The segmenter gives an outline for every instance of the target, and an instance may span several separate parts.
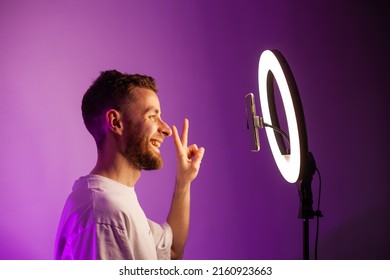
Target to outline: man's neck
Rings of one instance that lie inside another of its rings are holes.
[[[108,156],[102,153],[98,153],[98,159],[95,168],[89,173],[103,176],[116,181],[122,184],[130,187],[134,187],[139,178],[141,174],[141,170],[137,169],[126,160],[122,155],[118,154]]]

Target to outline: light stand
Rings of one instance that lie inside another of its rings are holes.
[[[297,182],[298,191],[300,200],[300,204],[298,217],[303,220],[303,260],[310,260],[309,241],[309,219],[314,219],[313,200],[311,185],[313,176],[316,170],[316,166],[315,161],[310,151],[307,155],[308,156],[306,169],[304,173],[304,176],[301,181]]]
[[[312,192],[311,187],[312,179],[316,170],[316,166],[314,158],[308,150],[308,143],[304,113],[297,86],[291,70],[286,60],[280,52],[276,50],[265,50],[260,57],[258,74],[259,78],[259,94],[263,117],[257,117],[253,93],[246,96],[247,121],[252,143],[252,151],[260,151],[260,146],[257,129],[265,127],[269,144],[276,163],[282,175],[288,182],[297,184],[300,201],[299,212],[299,218],[303,220],[303,259],[310,259],[309,254],[309,220],[314,217]],[[275,102],[273,84],[275,79],[279,87],[286,115],[289,133],[288,135],[280,129]],[[286,148],[283,137],[290,143],[290,149]]]

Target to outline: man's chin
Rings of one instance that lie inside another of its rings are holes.
[[[162,168],[163,167],[163,163],[162,161],[160,162],[152,163],[145,165],[142,169],[147,171],[158,170]]]
[[[135,166],[140,170],[157,170],[162,168],[163,164],[163,160],[159,151],[153,148],[146,145],[143,147],[145,147],[143,150],[141,145],[138,146],[138,148],[133,147],[129,147],[126,151],[125,155],[129,162]]]
[[[145,159],[142,170],[157,170],[162,168],[163,166],[163,161],[161,155],[156,153],[157,152],[150,152],[146,159]]]

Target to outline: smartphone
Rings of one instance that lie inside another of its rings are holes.
[[[259,118],[256,113],[256,110],[253,93],[250,93],[245,96],[246,106],[247,130],[248,128],[249,132],[250,140],[251,151],[254,152],[258,152],[260,149],[260,143],[258,131],[259,123]]]

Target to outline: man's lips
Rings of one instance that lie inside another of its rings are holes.
[[[150,141],[153,146],[157,148],[159,148],[161,146],[162,142],[161,140],[157,139],[151,139]]]

